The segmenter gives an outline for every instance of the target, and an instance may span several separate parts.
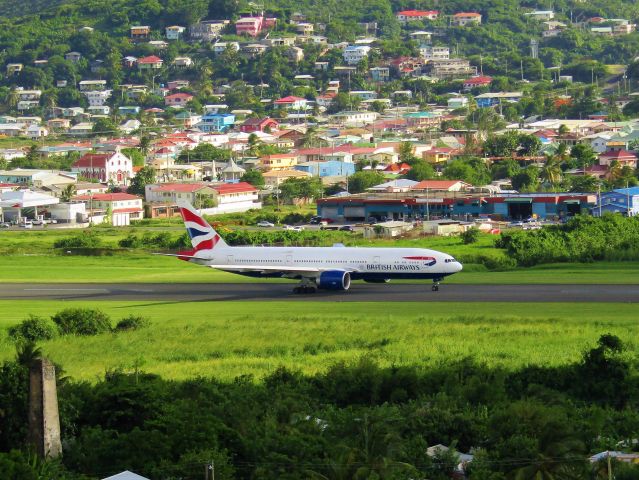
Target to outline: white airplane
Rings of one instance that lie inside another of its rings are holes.
[[[317,289],[345,291],[350,288],[352,280],[363,280],[370,283],[385,283],[393,279],[433,279],[432,291],[437,291],[443,278],[462,270],[462,265],[451,256],[435,250],[411,248],[370,248],[348,247],[338,244],[328,247],[257,247],[251,246],[231,247],[220,236],[190,204],[179,204],[180,211],[193,246],[192,250],[168,255],[203,266],[242,275],[256,277],[274,277],[298,279],[302,282],[293,289],[293,293],[314,293]]]

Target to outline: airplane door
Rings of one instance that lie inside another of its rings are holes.
[[[227,264],[232,265],[234,262],[234,256],[232,255],[227,255]]]
[[[293,264],[292,255],[287,255],[286,258],[286,265],[291,266]]]
[[[380,262],[380,258],[379,256],[375,256],[374,258],[373,256],[373,263],[375,264],[379,264]]]

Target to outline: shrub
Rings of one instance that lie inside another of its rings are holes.
[[[67,249],[76,248],[98,248],[101,244],[102,240],[94,231],[85,231],[80,234],[72,237],[60,239],[54,242],[54,247]]]
[[[118,322],[114,330],[117,332],[138,330],[138,329],[147,327],[150,325],[150,321],[145,317],[137,315],[130,315],[122,319]]]
[[[111,331],[111,324],[109,316],[100,310],[96,309],[70,308],[72,309],[66,309],[52,316],[52,320],[58,327],[60,334],[85,335],[96,335],[102,333]]]
[[[27,319],[24,320],[20,323],[9,328],[8,333],[9,337],[16,341],[22,341],[35,342],[53,339],[56,335],[56,328],[50,320],[30,314]]]
[[[473,227],[466,230],[460,234],[460,238],[461,238],[463,244],[472,244],[477,242],[479,238],[480,233],[478,229],[474,227]]]

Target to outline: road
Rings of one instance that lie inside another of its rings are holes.
[[[354,283],[348,292],[331,292],[323,291],[308,295],[296,295],[291,292],[293,284],[273,283],[263,283],[195,284],[147,284],[17,284],[5,283],[0,285],[0,299],[41,300],[122,300],[137,301],[141,300],[202,301],[276,301],[281,300],[302,301],[306,300],[340,302],[502,302],[610,302],[633,303],[639,302],[639,285],[476,285],[442,284],[438,292],[431,292],[429,284],[376,284]]]

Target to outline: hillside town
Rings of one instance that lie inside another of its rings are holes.
[[[30,64],[9,61],[5,65],[6,105],[0,119],[0,183],[2,219],[6,226],[50,223],[81,226],[106,222],[128,226],[132,221],[177,215],[176,203],[187,200],[209,214],[244,212],[268,204],[317,202],[317,215],[330,221],[355,222],[432,219],[546,220],[561,221],[577,214],[615,212],[630,216],[639,213],[637,154],[639,147],[639,119],[632,118],[639,101],[625,66],[619,75],[591,67],[584,79],[583,68],[544,64],[540,59],[549,49],[543,45],[578,30],[583,35],[617,37],[632,34],[637,26],[627,19],[585,18],[570,21],[552,10],[525,11],[521,17],[541,32],[539,40],[531,40],[525,60],[513,66],[520,79],[492,74],[482,57],[462,55],[446,38],[452,32],[477,30],[487,21],[481,13],[413,9],[394,12],[409,54],[392,52],[379,34],[376,23],[361,25],[363,34],[350,41],[330,42],[325,24],[310,21],[305,14],[296,11],[284,20],[261,10],[231,19],[203,19],[189,25],[170,25],[161,30],[144,25],[132,25],[123,41],[132,49],[119,58],[98,58],[82,51],[68,51],[62,56],[36,59]],[[227,83],[217,81],[216,73],[242,64],[258,70],[260,84],[237,79]],[[99,33],[94,27],[78,26],[76,42],[91,44]],[[280,62],[291,77],[269,73],[269,62]],[[46,70],[55,86],[49,89],[37,88]],[[541,79],[531,66],[540,64]]]

